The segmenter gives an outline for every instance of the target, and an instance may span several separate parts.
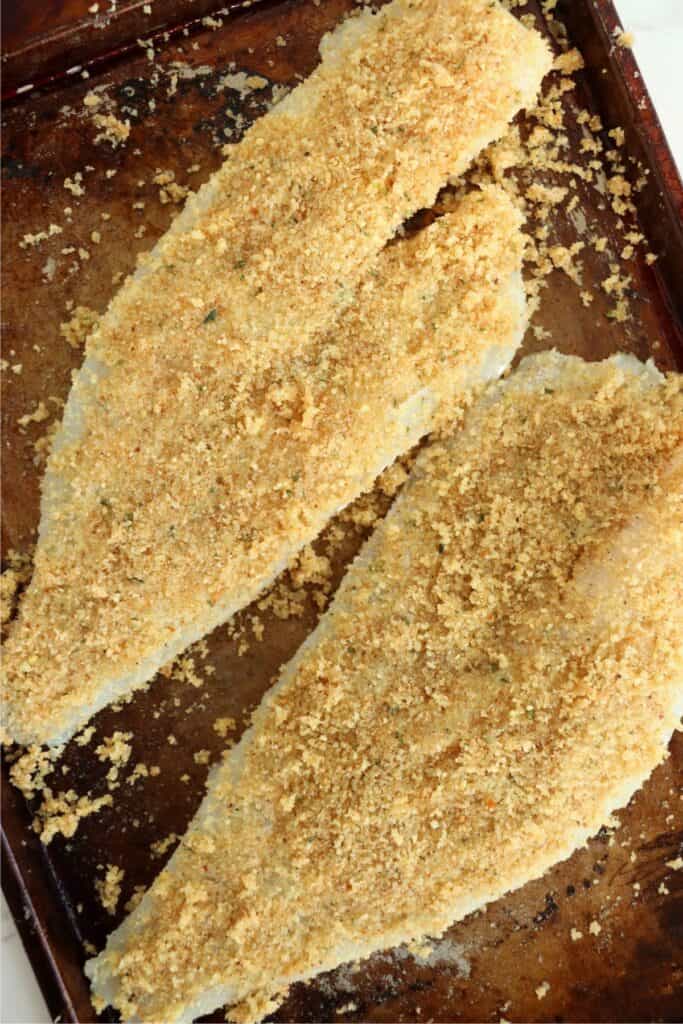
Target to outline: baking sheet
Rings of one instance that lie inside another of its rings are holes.
[[[58,332],[69,302],[103,311],[121,279],[166,228],[178,206],[161,201],[157,172],[172,172],[177,183],[197,188],[221,162],[220,146],[233,141],[281,92],[315,67],[319,37],[354,6],[349,0],[282,0],[222,16],[222,25],[196,23],[156,41],[154,61],[143,44],[124,47],[115,55],[92,66],[88,80],[76,73],[19,96],[5,111],[3,122],[3,313],[4,357],[22,372],[7,372],[3,392],[3,547],[26,551],[32,544],[38,519],[41,437],[59,411],[80,356]],[[682,773],[683,743],[679,734],[672,742],[670,757],[620,816],[621,828],[604,830],[589,846],[538,880],[450,929],[425,964],[403,950],[381,953],[360,965],[348,965],[294,990],[272,1019],[284,1021],[679,1020],[683,1012],[683,874],[665,866],[679,855],[683,836]],[[172,851],[153,857],[150,846],[173,833],[181,834],[201,799],[208,765],[194,763],[193,753],[207,749],[215,763],[224,742],[212,727],[217,717],[235,717],[238,732],[277,672],[314,626],[318,610],[311,590],[302,617],[282,620],[261,611],[264,640],[254,638],[249,608],[237,619],[235,636],[225,626],[209,637],[207,662],[217,670],[199,689],[173,678],[160,678],[119,711],[108,709],[95,718],[96,734],[89,746],[69,745],[50,786],[104,795],[108,768],[94,753],[97,743],[117,730],[133,732],[133,753],[111,806],[82,822],[73,839],[56,838],[44,849],[30,827],[40,799],[28,804],[8,785],[3,786],[5,881],[16,913],[25,903],[28,917],[21,923],[51,1006],[65,1020],[95,1020],[81,968],[87,945],[100,949],[136,886],[149,884]],[[615,17],[609,3],[577,0],[564,6],[589,64],[579,78],[579,103],[626,127],[629,152],[652,173],[637,199],[643,223],[660,260],[651,268],[640,257],[631,265],[633,319],[623,325],[606,318],[613,301],[604,293],[585,308],[576,285],[559,270],[552,274],[524,352],[549,346],[595,359],[620,349],[653,356],[660,367],[683,369],[680,305],[683,292],[680,186],[651,110],[629,53],[609,41]],[[100,140],[85,96],[93,88],[132,124],[130,139],[116,148]],[[579,186],[580,209],[611,241],[619,236],[614,213],[593,191]],[[109,863],[124,867],[123,895],[113,916],[101,906],[94,885]],[[335,584],[368,530],[350,524],[334,563]],[[608,271],[609,256],[586,252],[584,287],[593,288]],[[553,228],[563,245],[576,239],[576,221],[560,212]],[[125,779],[137,761],[160,767],[160,775],[130,784]],[[48,230],[53,222],[64,231],[34,245],[21,244],[26,235]],[[18,424],[44,401],[49,420]],[[569,146],[576,157],[581,132],[574,123]],[[63,185],[68,179],[84,189],[81,196]],[[599,935],[589,935],[592,920],[600,925]],[[540,14],[532,2],[519,11]],[[243,87],[255,75],[264,85]]]

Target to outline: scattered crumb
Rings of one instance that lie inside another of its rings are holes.
[[[543,981],[535,990],[538,1001],[544,999],[550,989],[550,985],[547,981]]]
[[[184,201],[191,189],[187,186],[181,185],[176,182],[174,172],[170,170],[163,171],[157,170],[152,180],[156,184],[160,186],[159,191],[159,199],[162,204],[177,203]]]
[[[96,879],[95,886],[102,907],[111,915],[115,914],[121,892],[121,885],[124,875],[124,870],[116,865],[108,864],[104,879]]]
[[[78,305],[70,319],[60,323],[60,334],[72,348],[77,349],[83,346],[87,338],[93,331],[100,319],[99,314],[88,306]]]
[[[62,747],[52,750],[43,748],[37,745],[32,745],[27,750],[10,768],[10,780],[15,787],[20,790],[26,799],[32,798],[37,791],[44,789],[46,777],[54,771],[55,763],[62,751]]]
[[[128,900],[124,905],[124,911],[128,914],[132,912],[140,903],[144,895],[146,890],[145,886],[138,885],[135,886],[132,894]]]
[[[33,422],[39,423],[49,418],[50,413],[42,399],[32,413],[23,415],[16,420],[19,426],[24,427]]]
[[[151,844],[150,849],[152,856],[156,858],[163,856],[173,844],[179,841],[180,836],[174,832],[171,832],[168,836]]]
[[[81,820],[98,811],[103,807],[112,804],[112,798],[110,794],[100,797],[80,796],[72,789],[55,795],[50,787],[43,789],[43,801],[33,822],[33,829],[39,836],[44,845],[48,845],[55,835],[61,834],[68,838],[74,835]]]
[[[63,232],[63,228],[59,224],[51,223],[46,230],[39,231],[36,233],[26,233],[19,243],[19,247],[23,249],[36,246],[42,242]]]
[[[111,767],[108,771],[106,777],[108,784],[112,787],[117,786],[120,768],[128,762],[133,748],[128,741],[133,738],[131,732],[116,731],[109,737],[105,738],[95,751],[100,762],[111,761]]]
[[[233,731],[236,727],[236,723],[234,718],[226,716],[216,719],[213,724],[213,729],[217,734],[223,738],[225,738],[229,732]]]
[[[0,621],[2,625],[9,621],[14,611],[19,588],[29,581],[32,573],[32,558],[30,554],[19,552],[14,549],[8,549],[5,555],[6,567],[0,577]]]
[[[146,765],[146,764],[139,762],[134,766],[133,770],[128,777],[127,781],[131,784],[141,778],[149,777],[150,772]]]
[[[99,129],[94,139],[95,143],[104,142],[110,142],[115,149],[126,141],[130,133],[130,121],[122,121],[114,114],[95,114],[92,120],[93,125]]]
[[[80,172],[76,172],[72,178],[67,177],[63,183],[63,187],[77,197],[84,195],[85,191],[81,183],[83,179],[83,174]]]
[[[95,726],[88,726],[74,737],[74,742],[79,746],[84,746],[88,744],[92,738],[95,732]]]

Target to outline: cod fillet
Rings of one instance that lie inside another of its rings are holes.
[[[452,922],[534,878],[585,842],[635,791],[663,758],[683,705],[683,394],[680,377],[665,379],[650,365],[622,355],[597,364],[549,353],[527,358],[509,380],[490,386],[467,415],[463,432],[422,452],[403,492],[347,573],[332,605],[261,703],[251,727],[210,776],[207,795],[177,851],[140,903],[87,968],[96,996],[120,1009],[123,1020],[187,1022],[225,1003],[233,1005],[228,1019],[255,1022],[274,1009],[292,982],[416,937],[438,935]]]
[[[63,740],[100,707],[151,677],[162,664],[254,598],[339,509],[369,487],[379,472],[433,428],[438,409],[471,384],[498,376],[511,360],[525,332],[526,307],[520,271],[523,249],[519,215],[501,189],[472,193],[425,230],[386,249],[335,329],[295,356],[284,355],[256,374],[235,380],[231,361],[221,361],[221,336],[212,335],[156,401],[167,408],[169,431],[154,431],[155,406],[126,417],[138,387],[133,377],[109,391],[99,428],[78,451],[79,492],[67,504],[70,519],[43,542],[36,561],[37,582],[27,593],[20,621],[5,648],[6,714],[12,736],[24,740]]]
[[[433,202],[439,188],[497,136],[520,107],[532,102],[551,60],[544,42],[491,0],[395,0],[376,15],[366,11],[324,39],[320,67],[269,114],[256,122],[212,179],[194,196],[145,264],[121,289],[88,342],[86,362],[75,380],[46,470],[34,574],[5,649],[6,733],[17,742],[60,743],[102,706],[149,680],[166,661],[254,598],[339,507],[354,499],[366,482],[429,427],[424,416],[416,433],[408,395],[398,390],[391,398],[407,404],[404,436],[381,437],[373,464],[359,439],[361,423],[384,424],[385,410],[359,385],[368,363],[354,377],[355,406],[341,392],[337,439],[331,437],[319,405],[328,372],[343,373],[348,327],[342,324],[335,342],[329,332],[342,314],[383,285],[387,266],[376,255],[408,215]],[[420,252],[424,307],[413,294],[400,325],[418,364],[423,346],[440,345],[429,310],[433,295],[428,249]],[[367,350],[381,347],[403,315],[398,291],[393,306],[376,310],[387,317],[364,339]],[[500,263],[486,263],[494,285],[508,262],[501,239]],[[486,342],[507,347],[511,332],[507,323],[499,340],[483,325]],[[329,489],[324,480],[335,468],[344,486]],[[362,327],[362,307],[349,316]],[[444,354],[443,373],[454,369]]]

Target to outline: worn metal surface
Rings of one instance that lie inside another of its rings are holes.
[[[46,422],[18,426],[18,419],[44,401],[54,419],[80,357],[58,333],[68,299],[103,311],[122,275],[167,227],[176,206],[160,203],[156,171],[172,170],[177,181],[195,188],[220,164],[220,144],[237,139],[245,126],[266,108],[276,84],[292,85],[316,64],[319,37],[352,6],[350,0],[285,0],[231,15],[220,29],[201,28],[158,45],[153,63],[139,46],[103,63],[101,73],[84,82],[76,75],[24,96],[5,111],[3,153],[4,222],[3,249],[5,358],[23,369],[6,375],[3,394],[3,545],[26,550],[37,526],[40,471],[34,443],[45,431]],[[294,989],[274,1018],[281,1021],[363,1020],[382,1021],[561,1021],[679,1020],[683,1014],[683,873],[666,868],[683,842],[682,741],[680,734],[671,744],[671,756],[620,816],[623,824],[612,836],[606,832],[547,875],[452,928],[426,965],[403,951],[382,954]],[[94,721],[100,739],[119,729],[133,732],[133,763],[159,764],[160,776],[119,786],[113,806],[84,821],[71,841],[57,837],[45,851],[29,827],[34,811],[10,785],[3,786],[6,881],[17,913],[25,901],[29,917],[21,923],[52,1007],[65,1020],[95,1020],[81,968],[85,941],[100,949],[135,885],[148,885],[165,860],[150,856],[150,843],[183,830],[202,797],[207,766],[194,764],[193,752],[208,748],[216,761],[223,743],[211,726],[218,716],[234,716],[240,724],[313,625],[317,614],[311,597],[304,617],[282,621],[264,613],[265,637],[242,655],[224,627],[209,638],[210,660],[217,671],[201,690],[162,676],[120,711],[105,710]],[[633,267],[635,319],[626,325],[606,320],[607,295],[584,308],[577,287],[558,271],[551,276],[539,320],[559,349],[596,359],[621,348],[654,357],[662,368],[683,367],[682,337],[675,309],[683,290],[683,245],[680,240],[680,185],[657,142],[657,125],[649,108],[637,111],[631,56],[615,55],[603,30],[612,16],[610,4],[575,0],[567,13],[589,59],[580,101],[624,123],[633,153],[652,170],[651,183],[640,199],[645,230],[653,233],[662,256],[654,271],[638,261]],[[107,767],[94,755],[95,744],[68,747],[52,788],[105,793]],[[100,85],[132,127],[130,139],[118,149],[96,139],[93,111],[82,104],[86,92]],[[125,868],[122,899],[115,917],[102,910],[92,884],[109,862]],[[615,216],[587,190],[580,189],[580,210],[608,236],[615,234]],[[262,75],[270,84],[244,96],[223,78],[234,70]],[[586,287],[594,286],[607,272],[607,258],[586,253]],[[352,530],[335,570],[337,580],[364,535]],[[52,222],[64,231],[34,246],[20,247],[24,235],[46,230]],[[575,237],[575,225],[559,211],[553,230],[565,244]],[[80,172],[84,193],[76,197],[63,185]],[[525,351],[549,345],[530,334]],[[578,130],[572,130],[571,149],[578,153]],[[591,920],[601,925],[598,935],[588,933]],[[584,935],[573,942],[572,927]]]

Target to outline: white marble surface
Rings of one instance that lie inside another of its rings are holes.
[[[624,29],[635,34],[634,50],[644,77],[661,118],[679,168],[683,168],[683,58],[683,0],[616,0]],[[0,1023],[5,1024],[47,1024],[50,1019],[3,897],[2,908],[0,999]]]

